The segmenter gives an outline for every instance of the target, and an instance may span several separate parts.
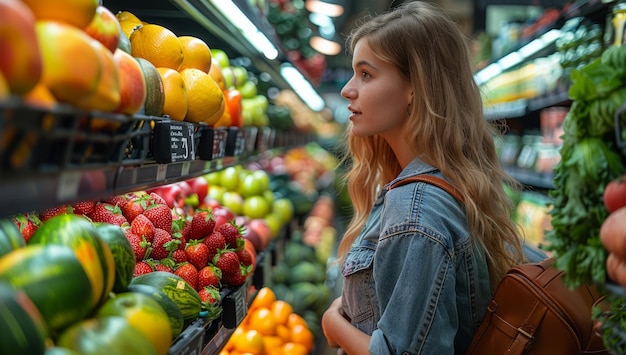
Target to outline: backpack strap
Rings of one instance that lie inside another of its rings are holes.
[[[397,181],[393,184],[389,185],[387,189],[390,190],[396,187],[415,182],[424,182],[438,187],[442,189],[447,192],[455,198],[458,202],[463,203],[464,199],[460,192],[451,184],[445,180],[437,176],[433,175],[426,174],[417,175],[408,177]]]

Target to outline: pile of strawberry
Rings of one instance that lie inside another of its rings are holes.
[[[61,213],[72,213],[85,215],[93,221],[114,224],[122,227],[133,249],[136,260],[134,276],[157,271],[172,272],[185,280],[199,293],[205,304],[215,304],[219,299],[219,291],[224,287],[233,287],[242,285],[251,274],[256,265],[256,253],[252,244],[242,236],[243,227],[236,224],[235,219],[215,219],[211,209],[180,209],[170,208],[161,196],[153,192],[139,191],[116,196],[104,201],[87,201],[51,208],[36,216],[20,215],[23,234],[36,229],[36,224]]]

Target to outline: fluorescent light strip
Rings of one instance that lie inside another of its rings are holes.
[[[477,85],[480,85],[490,80],[501,73],[502,69],[498,63],[492,63],[479,72],[475,74],[474,78],[477,83]]]
[[[520,63],[523,59],[521,55],[517,52],[512,52],[499,60],[498,63],[501,67],[503,71],[508,69]]]
[[[267,58],[274,61],[278,56],[278,50],[272,43],[250,20],[231,0],[211,0],[212,4],[217,7],[224,17],[228,19],[231,23],[240,30],[249,43]]]
[[[280,72],[282,76],[289,84],[299,97],[314,111],[319,112],[325,107],[325,102],[314,89],[310,83],[296,68],[289,64],[285,63],[281,65]]]
[[[540,37],[532,41],[517,51],[510,54],[502,58],[496,63],[492,64],[474,75],[476,81],[478,85],[486,82],[502,72],[521,62],[551,44],[558,39],[561,34],[561,31],[557,29],[552,29],[544,34]],[[497,68],[492,66],[497,65]]]

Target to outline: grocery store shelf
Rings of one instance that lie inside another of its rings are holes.
[[[311,133],[297,132],[281,132],[265,127],[227,128],[212,128],[205,125],[185,122],[173,122],[165,118],[136,115],[132,116],[80,111],[62,106],[49,111],[28,107],[15,99],[0,104],[0,129],[4,132],[0,153],[0,192],[4,197],[0,202],[0,214],[4,217],[32,211],[38,211],[65,203],[103,199],[112,196],[184,180],[222,169],[229,166],[256,160],[263,154],[307,143],[315,138]],[[155,156],[155,146],[162,152]]]
[[[552,173],[548,174],[543,173],[539,173],[531,170],[510,166],[505,166],[505,171],[512,177],[524,185],[536,188],[549,190],[554,188],[553,180],[554,176]]]

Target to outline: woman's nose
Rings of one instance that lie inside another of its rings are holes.
[[[349,80],[342,89],[341,92],[341,96],[348,99],[353,98],[356,96],[356,90],[350,85],[350,81]]]

